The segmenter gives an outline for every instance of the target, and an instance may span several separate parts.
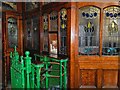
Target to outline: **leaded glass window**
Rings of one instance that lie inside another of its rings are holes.
[[[54,11],[50,13],[50,31],[57,31],[58,29],[58,15],[56,11]]]
[[[44,14],[43,17],[43,27],[44,35],[43,48],[44,51],[48,51],[48,18],[47,14]]]
[[[12,17],[8,18],[8,47],[10,48],[14,48],[14,46],[18,46],[18,32],[17,19]]]
[[[114,6],[110,6],[112,7],[108,7],[104,9],[104,22],[103,26],[104,24],[103,29],[103,50],[102,54],[105,55],[120,55],[120,39],[119,41],[120,37],[120,7]]]
[[[67,46],[66,48],[67,44],[66,46],[67,42],[67,10],[65,9],[61,9],[60,14],[60,49],[59,53],[62,54],[66,54],[67,51],[66,50]]]
[[[79,9],[79,21],[78,19],[79,25],[79,43],[78,41],[79,45],[79,55],[98,55],[99,53],[99,30],[100,14],[100,9],[96,7],[90,6],[85,6],[87,7],[83,7]]]

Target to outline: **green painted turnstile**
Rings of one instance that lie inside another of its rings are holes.
[[[33,59],[29,56],[30,52],[28,51],[25,52],[25,57],[21,56],[20,57],[17,51],[16,52],[16,47],[15,47],[13,52],[10,53],[11,67],[10,66],[11,74],[11,87],[14,88],[37,88],[39,89],[44,88],[48,89],[49,88],[51,83],[49,82],[51,78],[58,78],[59,80],[59,88],[62,89],[66,89],[67,87],[67,63],[68,59],[57,58],[46,55],[40,54],[42,55],[35,54],[35,59],[34,62],[31,62],[31,59]],[[54,67],[52,66],[56,65],[58,69],[58,72],[57,72],[50,67]],[[46,82],[45,83],[43,87],[42,82]],[[36,58],[39,58],[38,61]],[[57,75],[55,74],[58,73]],[[43,78],[44,76],[44,80]]]

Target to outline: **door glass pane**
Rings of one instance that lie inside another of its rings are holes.
[[[66,53],[67,51],[66,52],[67,44],[67,10],[65,9],[61,9],[60,14],[60,49],[59,54],[68,54]]]
[[[96,7],[90,6],[86,6],[88,7],[83,7],[79,9],[79,21],[78,19],[79,25],[79,39],[78,37],[79,41],[79,48],[78,52],[79,50],[79,55],[98,55],[99,53],[99,30],[100,14],[100,9]]]
[[[105,55],[120,55],[120,39],[119,41],[120,37],[120,7],[114,6],[110,7],[108,7],[104,9],[104,22],[103,26],[104,24],[103,29],[103,50],[102,54]]]
[[[14,48],[14,46],[18,46],[18,30],[17,23],[17,19],[11,17],[9,18],[8,19],[8,47],[10,48]]]
[[[48,18],[47,14],[44,14],[43,17],[43,27],[44,33],[43,46],[43,51],[48,51]]]
[[[54,11],[50,13],[50,31],[57,31],[58,29],[58,24],[57,19],[58,21],[58,16],[56,11]]]

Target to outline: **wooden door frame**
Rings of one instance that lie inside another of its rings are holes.
[[[3,75],[2,82],[2,87],[3,89],[7,87],[8,85],[8,81],[10,81],[10,76],[8,76],[9,74],[7,73],[11,71],[9,70],[10,68],[10,56],[9,58],[10,52],[14,50],[13,48],[8,48],[8,43],[7,45],[8,41],[7,28],[7,21],[6,20],[10,17],[15,17],[16,18],[18,23],[17,22],[18,28],[18,48],[17,49],[20,55],[23,55],[23,43],[22,38],[23,36],[22,31],[23,33],[22,28],[22,17],[21,13],[19,13],[15,11],[5,11],[1,12],[3,13],[2,21],[3,19],[2,28],[2,49],[3,47],[2,52],[3,55],[2,58],[3,56],[2,61],[3,61],[2,64],[3,70],[2,77]]]

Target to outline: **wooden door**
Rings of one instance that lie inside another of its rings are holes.
[[[120,25],[120,20],[119,13],[120,7],[118,7],[118,3],[78,3],[76,13],[77,11],[77,23],[76,27],[77,27],[75,32],[76,34],[75,40],[76,44],[75,51],[75,69],[76,71],[74,75],[75,77],[75,87],[80,88],[118,88],[119,86],[119,76],[118,72],[119,68],[119,64],[120,46],[119,48],[120,43],[118,39],[119,39],[120,33],[120,28],[119,23]]]
[[[7,12],[3,12],[3,25],[2,23],[3,31],[3,45],[2,43],[3,49],[3,59],[4,57],[3,61],[4,59],[3,64],[4,69],[3,73],[4,71],[3,75],[4,79],[3,78],[3,83],[6,88],[7,85],[9,81],[10,83],[10,59],[9,55],[10,57],[10,52],[13,51],[15,46],[17,47],[17,50],[21,56],[22,52],[22,21],[21,14],[17,13],[13,11],[5,11]]]
[[[40,51],[40,26],[39,28],[40,23],[38,22],[40,22],[39,13],[38,16],[36,12],[36,15],[31,16],[33,15],[31,15],[25,18],[25,22],[23,23],[25,23],[24,28],[24,53],[26,50],[30,51],[31,58],[32,56],[33,58],[35,53],[39,53]]]

